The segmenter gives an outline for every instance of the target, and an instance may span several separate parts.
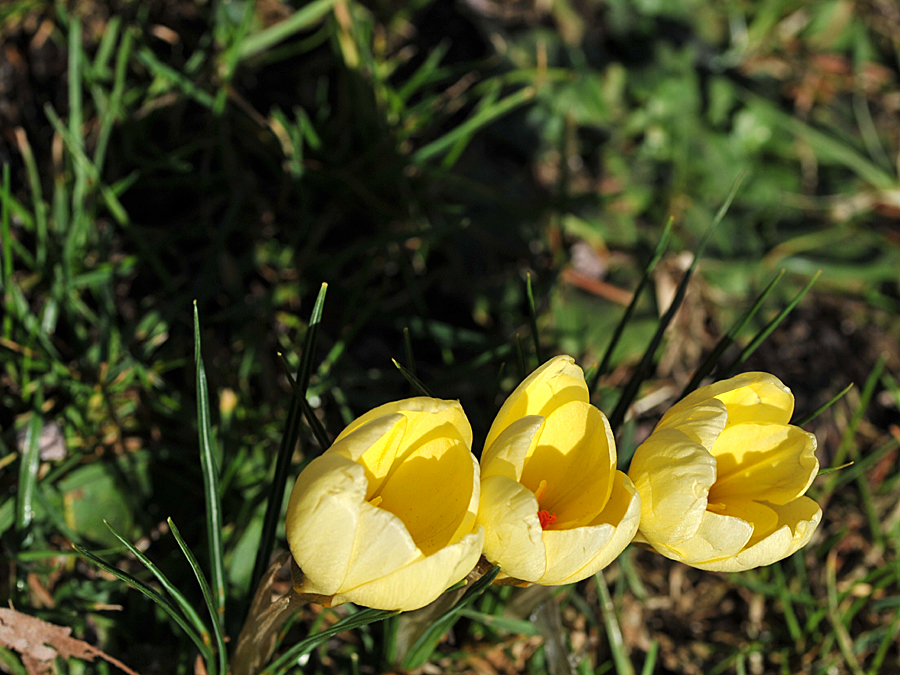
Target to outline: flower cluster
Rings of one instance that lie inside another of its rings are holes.
[[[615,441],[606,416],[591,404],[583,373],[570,356],[558,356],[537,369],[508,397],[490,428],[479,465],[472,453],[472,431],[459,402],[420,397],[382,405],[352,422],[323,455],[313,460],[298,477],[288,505],[286,531],[291,552],[303,575],[296,591],[321,597],[329,604],[352,602],[379,609],[413,610],[425,606],[469,573],[482,555],[501,569],[503,583],[557,585],[584,580],[612,562],[632,540],[644,543],[670,558],[707,570],[736,571],[769,564],[790,555],[808,542],[822,515],[817,503],[803,496],[818,471],[815,437],[790,424],[794,397],[778,379],[765,373],[749,373],[699,389],[672,407],[635,454],[628,475],[616,469]]]

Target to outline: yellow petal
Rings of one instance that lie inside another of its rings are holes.
[[[342,592],[391,573],[406,566],[415,561],[424,557],[402,521],[395,515],[383,509],[364,503],[361,508],[352,555],[346,576],[340,588]]]
[[[484,556],[491,562],[499,565],[506,575],[526,581],[534,581],[542,576],[546,568],[545,551],[538,511],[538,503],[533,493],[516,481],[505,476],[495,475],[482,479],[481,498],[476,522],[485,529]]]
[[[759,372],[749,372],[711,384],[696,390],[674,405],[662,419],[686,409],[713,399],[717,399],[725,404],[728,410],[729,423],[735,424],[747,421],[787,424],[793,412],[794,399],[788,388],[777,378],[771,374]]]
[[[671,409],[665,414],[656,427],[657,431],[665,429],[677,429],[701,445],[707,450],[711,449],[719,435],[725,427],[728,420],[725,404],[716,399],[710,399],[686,408]]]
[[[707,504],[707,495],[716,478],[716,461],[700,444],[679,431],[672,429],[663,429],[652,434],[635,452],[628,474],[640,494],[642,512],[640,529],[647,540],[655,546],[664,544],[676,546],[694,536],[700,528]]]
[[[572,530],[546,530],[543,534],[548,559],[547,570],[537,583],[552,585],[573,583],[589,577],[610,564],[630,544],[638,529],[641,513],[640,498],[630,479],[620,471],[616,471],[611,496],[605,508],[591,524]],[[562,550],[575,551],[575,555],[557,555]],[[576,564],[578,557],[582,558],[581,565]],[[583,551],[582,555],[577,555],[579,548]]]
[[[364,504],[367,486],[363,467],[338,453],[326,453],[312,461],[299,476],[292,491],[287,511],[285,527],[289,546],[295,559],[308,578],[313,577],[316,581],[316,592],[327,595],[337,592],[343,583],[352,557],[360,511]]]
[[[526,416],[512,422],[501,432],[490,446],[484,450],[481,460],[481,474],[482,478],[494,475],[502,475],[516,481],[520,480],[526,458],[532,454],[540,437],[540,432],[544,423],[544,418],[540,416]]]
[[[797,427],[783,424],[754,424],[747,423],[734,426],[729,424],[719,437],[711,451],[717,462],[717,480],[710,493],[710,502],[729,498],[743,498],[769,501],[778,504],[785,504],[804,494],[817,474],[819,466],[815,453],[816,441],[814,436]]]
[[[499,434],[514,421],[529,415],[539,415],[546,418],[554,410],[569,401],[579,401],[588,402],[589,396],[582,371],[570,356],[558,356],[551,359],[537,369],[522,382],[506,400],[497,415],[489,431],[484,448],[490,448]]]
[[[339,454],[360,464],[365,468],[369,489],[368,500],[380,486],[396,459],[397,453],[407,429],[407,418],[398,412],[372,418],[363,425],[355,425],[352,433],[342,432],[330,448],[323,454]]]
[[[558,529],[587,524],[603,510],[611,493],[616,459],[615,442],[607,419],[595,406],[579,401],[572,401],[561,406],[551,413],[544,424],[537,447],[526,461],[521,477],[522,484],[534,492],[546,480],[546,487],[540,500],[541,507],[557,515]]]
[[[707,511],[703,516],[701,526],[695,535],[689,539],[663,548],[657,547],[655,542],[651,540],[651,545],[664,555],[694,566],[735,556],[742,550],[752,536],[754,526],[742,519]],[[676,555],[670,555],[673,551]]]
[[[701,569],[726,572],[738,572],[773,563],[792,554],[807,544],[821,520],[822,512],[818,505],[812,500],[806,497],[802,497],[786,505],[767,505],[778,515],[778,521],[775,527],[760,540],[753,543],[757,538],[755,533],[750,545],[733,557],[694,565]]]
[[[368,607],[380,609],[409,611],[423,607],[433,601],[450,586],[460,581],[475,567],[481,554],[484,537],[484,532],[480,528],[475,532],[468,534],[455,544],[441,549],[433,555],[419,559],[404,567],[384,576],[343,592],[335,598],[334,605],[349,601]]]
[[[428,556],[452,542],[464,520],[468,518],[473,495],[476,500],[479,487],[478,467],[469,449],[451,424],[442,424],[416,441],[415,446],[386,478],[378,494],[382,499],[381,508],[394,514],[401,520],[423,554]],[[470,521],[466,531],[471,532],[473,522]]]

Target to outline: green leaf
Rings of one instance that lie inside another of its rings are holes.
[[[243,60],[260,53],[279,42],[283,41],[292,35],[308,28],[331,10],[338,0],[313,0],[289,17],[260,32],[245,38],[238,49],[238,60]]]
[[[643,291],[649,282],[652,273],[665,251],[670,237],[674,219],[670,217],[665,226],[652,255],[645,268],[643,274],[621,319],[617,324],[600,364],[596,369],[590,379],[589,392],[593,393],[600,379],[608,370],[612,357],[625,328],[629,322],[639,299]]]
[[[434,398],[434,396],[424,383],[423,383],[407,369],[394,359],[391,359],[393,363],[407,381],[420,395]]]
[[[223,619],[218,605],[208,582],[195,556],[182,537],[172,518],[167,518],[167,522],[179,546],[189,563],[201,588],[202,593],[209,612],[216,642],[216,648],[218,660],[218,673],[225,675],[227,671],[227,655],[222,626]]]
[[[202,357],[199,316],[196,301],[194,301],[194,342],[196,369],[197,407],[197,423],[199,438],[201,466],[204,484],[208,548],[211,564],[211,578],[216,611],[216,620],[221,628],[224,622],[226,587],[224,564],[224,548],[222,537],[221,497],[219,491],[219,475],[216,461],[214,442],[211,430],[208,388],[205,370]]]
[[[160,593],[129,574],[108,563],[87,549],[75,543],[74,548],[82,555],[93,562],[102,569],[139,591],[163,609],[188,636],[192,640],[207,662],[211,662],[211,653],[207,643],[200,635],[205,635],[208,641],[208,636],[203,628],[199,633],[189,624],[174,605]],[[136,551],[131,545],[123,541],[129,550]],[[156,568],[150,563],[149,569],[153,572]],[[202,622],[199,623],[202,629]]]
[[[726,369],[722,379],[726,379],[734,375],[738,367],[748,359],[762,343],[788,315],[802,299],[815,283],[821,274],[821,269],[811,279],[807,284],[775,318],[754,336],[754,337],[735,359],[733,363]]]
[[[723,219],[738,191],[745,175],[743,171],[735,181],[730,192],[698,246],[692,262],[677,286],[675,295],[669,307],[659,321],[657,330],[646,349],[642,359],[623,391],[615,409],[609,419],[611,427],[614,433],[618,430],[644,379],[649,376],[656,357],[656,352],[667,328],[681,304],[685,294],[687,286],[711,236]]]
[[[784,274],[783,268],[757,298],[755,302],[747,312],[735,322],[725,335],[720,339],[714,348],[694,374],[691,380],[681,393],[679,399],[683,398],[698,387],[700,382],[711,372],[726,349],[730,346],[745,327],[762,306],[764,302],[771,293]]]
[[[340,633],[352,630],[389,617],[397,615],[399,611],[365,609],[339,621],[320,633],[310,636],[293,646],[263,670],[259,675],[277,675],[288,672],[290,668],[296,664],[297,660],[304,656],[331,637]]]
[[[281,514],[291,457],[299,440],[302,415],[305,414],[312,428],[321,425],[306,401],[306,393],[311,373],[313,355],[315,348],[317,327],[321,320],[327,288],[327,284],[323,283],[316,300],[306,333],[298,373],[298,382],[292,384],[292,396],[284,431],[276,460],[275,470],[264,517],[260,543],[251,580],[251,591],[255,589],[268,565],[274,545],[276,530]],[[329,447],[326,440],[322,447],[323,450]]]

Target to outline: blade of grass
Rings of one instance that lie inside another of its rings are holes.
[[[529,371],[526,361],[522,339],[520,334],[516,332],[516,350],[518,369],[519,367],[520,380],[524,380]]]
[[[114,122],[120,110],[125,84],[125,79],[130,58],[134,39],[134,32],[130,29],[126,29],[122,35],[122,39],[117,52],[113,88],[108,100],[107,105],[101,116],[100,127],[93,157],[94,166],[102,167],[104,162],[110,136],[114,126]]]
[[[72,14],[68,30],[68,125],[69,135],[81,154],[83,154],[83,116],[82,81],[83,65],[82,35],[80,19]],[[66,234],[64,246],[67,257],[75,256],[83,236],[86,222],[84,210],[88,175],[85,162],[75,161],[73,166],[74,178],[71,207],[72,219],[69,230]]]
[[[691,380],[681,393],[679,399],[683,398],[697,388],[702,380],[713,370],[722,354],[733,342],[759,310],[767,298],[784,275],[785,270],[781,269],[758,297],[755,302],[742,317],[737,320],[728,331],[718,342],[701,366],[697,368]]]
[[[173,599],[185,618],[190,622],[205,645],[211,644],[211,639],[207,628],[197,612],[180,591],[156,565],[144,554],[126,539],[119,534],[105,519],[103,523],[116,538],[121,543],[154,575],[162,587]]]
[[[77,544],[73,544],[74,548],[83,556],[89,559],[102,569],[140,592],[161,607],[195,644],[207,663],[211,662],[211,652],[208,644],[204,642],[200,635],[185,619],[171,602],[160,593],[129,574],[111,565],[87,549]]]
[[[628,655],[613,603],[607,586],[602,571],[598,571],[594,576],[601,611],[606,629],[609,646],[618,675],[634,675],[634,668]]]
[[[276,459],[275,470],[264,517],[260,542],[251,579],[251,592],[255,589],[267,567],[274,546],[276,529],[280,518],[291,458],[299,440],[302,415],[305,415],[313,429],[318,421],[306,401],[306,391],[310,378],[318,325],[321,320],[327,288],[327,284],[323,283],[320,288],[307,329],[299,366],[297,388],[293,390],[285,429]],[[323,450],[328,447],[327,442],[323,446]]]
[[[633,375],[624,389],[615,409],[609,419],[613,433],[616,433],[645,378],[649,376],[656,357],[656,353],[665,332],[683,300],[688,284],[711,236],[726,214],[746,174],[742,172],[735,181],[729,194],[699,244],[691,264],[677,286],[675,295],[669,307],[661,318],[656,331]]]
[[[399,614],[399,611],[364,609],[338,622],[321,632],[308,637],[294,645],[262,671],[259,675],[279,675],[287,672],[299,659],[313,650],[332,636],[361,627],[380,620]]]
[[[211,428],[208,388],[201,347],[199,315],[196,300],[193,305],[194,327],[194,343],[196,370],[197,404],[197,424],[199,437],[201,466],[203,477],[206,508],[207,539],[211,568],[211,578],[216,611],[216,620],[221,628],[224,621],[226,586],[226,579],[224,565],[224,551],[222,533],[221,497],[219,491],[219,477]]]
[[[822,273],[820,269],[810,280],[807,284],[777,316],[759,332],[754,337],[751,341],[741,352],[730,366],[725,371],[721,379],[726,379],[734,375],[738,367],[748,359],[762,343],[788,315],[803,298],[816,282]]]
[[[503,98],[495,104],[477,112],[468,119],[443,136],[431,142],[414,153],[412,160],[414,164],[422,164],[432,157],[449,148],[459,139],[475,133],[479,129],[516,108],[534,98],[536,91],[533,87],[525,87]]]
[[[537,362],[538,367],[544,362],[540,343],[537,322],[537,315],[532,286],[532,281],[530,271],[526,276],[526,294],[528,306],[529,319]]]
[[[407,381],[420,395],[434,398],[434,396],[424,383],[423,383],[407,369],[394,359],[391,359],[393,363]]]
[[[10,226],[10,166],[7,162],[3,164],[2,204],[0,206],[2,210],[2,221],[0,221],[0,244],[2,244],[2,270],[0,270],[0,279],[3,295],[2,301],[5,308],[2,329],[3,337],[8,340],[12,334],[12,295],[10,291],[13,265]]]
[[[78,139],[72,135],[49,104],[44,107],[46,115],[56,131],[60,134],[76,165],[85,171],[86,175],[97,184],[104,202],[110,213],[120,225],[126,225],[130,222],[127,213],[116,195],[101,179],[100,173],[91,161],[85,154]]]
[[[600,379],[608,370],[610,362],[626,325],[630,320],[641,294],[649,282],[652,273],[667,248],[674,220],[671,216],[667,222],[659,239],[650,260],[644,270],[643,274],[621,319],[616,327],[602,359],[589,381],[589,396],[593,394]]]
[[[238,49],[238,60],[243,60],[259,53],[297,33],[308,28],[331,10],[338,0],[315,0],[304,6],[289,17],[259,32],[244,39]]]
[[[842,613],[838,603],[836,585],[836,551],[832,549],[826,560],[826,583],[828,610],[828,617],[837,639],[838,646],[848,667],[854,675],[865,675],[853,650],[853,643],[847,627],[842,620]]]
[[[43,198],[40,176],[35,158],[23,127],[16,127],[15,132],[16,142],[25,165],[32,198],[32,205],[36,230],[36,264],[42,268],[46,259],[48,227],[48,207]]]
[[[18,493],[16,503],[16,528],[18,548],[27,547],[33,539],[33,532],[30,528],[35,513],[34,508],[35,494],[37,489],[38,471],[40,464],[40,439],[43,426],[43,418],[41,414],[43,403],[43,391],[39,386],[36,392],[31,417],[26,428],[21,457],[21,466],[18,477]]]
[[[290,366],[283,354],[279,352],[278,355],[285,370],[285,374],[292,389],[292,392],[297,396],[301,404],[302,412],[311,423],[311,428],[314,435],[321,448],[324,449],[328,447],[330,443],[327,434],[320,420],[314,414],[305,397],[300,390],[299,386],[294,378],[290,373]]]
[[[654,638],[651,642],[641,673],[641,675],[652,675],[655,671],[655,665],[657,658],[659,648],[659,644],[658,640]]]
[[[795,424],[801,427],[806,425],[825,411],[842,398],[853,388],[854,384],[852,382],[827,402]]]
[[[208,93],[197,87],[192,80],[186,77],[181,73],[159,60],[149,47],[142,47],[135,55],[138,61],[145,65],[152,75],[173,85],[183,93],[204,107],[212,109],[214,105],[214,98]]]
[[[411,340],[410,332],[408,327],[404,327],[403,332],[404,348],[407,366],[406,367],[411,375],[415,376],[416,372],[415,363]]]
[[[218,662],[218,672],[223,675],[227,674],[227,654],[219,609],[209,584],[196,558],[191,550],[186,544],[173,520],[170,516],[166,521],[182,552],[188,561],[200,586],[206,604],[209,611],[215,639]]]

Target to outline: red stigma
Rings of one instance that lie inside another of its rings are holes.
[[[539,520],[543,531],[557,522],[557,515],[546,510],[540,510],[538,513]]]

